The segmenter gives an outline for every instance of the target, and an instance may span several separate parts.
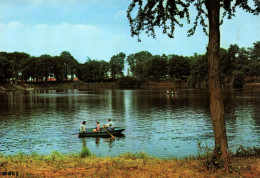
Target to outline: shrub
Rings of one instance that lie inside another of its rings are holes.
[[[233,74],[233,87],[238,88],[242,88],[243,86],[243,82],[245,77],[244,76],[243,72],[239,71],[234,71]]]
[[[125,76],[127,77],[123,77],[119,79],[118,84],[120,88],[133,88],[140,87],[140,85],[144,82],[140,80],[133,77]]]
[[[137,153],[133,154],[135,153],[128,153],[130,152],[122,154],[118,157],[120,158],[131,159],[135,160],[136,159],[145,159],[150,158],[152,157],[147,154],[148,153],[143,152]]]
[[[86,147],[83,146],[81,152],[80,151],[80,156],[81,158],[85,158],[91,156],[91,154],[90,150]]]
[[[259,158],[260,154],[260,146],[259,148],[255,147],[246,147],[245,149],[245,147],[241,145],[236,151],[236,154],[235,152],[234,156],[239,157],[243,157],[258,156]]]

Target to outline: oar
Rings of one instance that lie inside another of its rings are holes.
[[[109,133],[107,129],[105,129],[104,125],[103,127],[111,137],[112,139],[116,138],[110,133]]]

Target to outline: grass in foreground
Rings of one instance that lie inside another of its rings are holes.
[[[85,149],[80,154],[68,155],[63,155],[57,152],[54,152],[50,155],[46,156],[33,153],[30,155],[26,155],[21,153],[8,156],[0,155],[0,177],[3,175],[12,175],[20,177],[260,177],[260,160],[259,156],[249,156],[245,157],[241,155],[232,159],[232,173],[228,173],[220,169],[208,169],[205,165],[206,158],[196,158],[192,157],[184,159],[161,159],[153,158],[143,152],[134,154],[130,153],[126,153],[119,156],[111,158],[112,157],[99,158],[90,154],[89,150]]]

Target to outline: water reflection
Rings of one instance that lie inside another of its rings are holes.
[[[100,137],[96,137],[95,143],[97,146],[98,147],[100,143]]]
[[[87,147],[86,140],[85,138],[82,138],[80,139],[82,143],[82,147]]]
[[[108,143],[107,144],[110,149],[114,146],[113,144],[115,141],[115,139],[109,138],[103,138],[104,143]]]
[[[91,146],[92,146],[94,141],[96,148],[94,149],[100,149],[100,146],[102,150],[107,149],[105,150],[111,151],[111,149],[116,145],[114,144],[116,141],[120,141],[117,139],[118,140],[114,139],[113,139],[110,137],[96,137],[94,138],[89,137],[85,138],[79,138],[82,144],[82,148],[87,148],[87,143]]]
[[[6,95],[0,95],[0,152],[7,154],[12,154],[21,151],[27,153],[34,151],[45,154],[49,154],[54,150],[64,153],[75,153],[80,152],[80,148],[83,146],[98,156],[113,156],[127,152],[137,152],[144,151],[153,156],[161,157],[182,156],[198,153],[197,143],[202,140],[207,140],[207,146],[213,146],[214,142],[212,127],[209,108],[209,94],[207,90],[201,89],[182,89],[178,94],[170,95],[166,95],[164,89],[128,90],[72,90],[33,90],[27,91],[7,92]],[[235,149],[238,145],[251,146],[260,145],[260,90],[257,88],[249,88],[247,89],[238,90],[228,89],[224,90],[225,112],[228,139],[230,147]],[[127,137],[116,137],[116,139],[104,138],[77,138],[78,127],[83,120],[87,121],[86,127],[94,127],[97,119],[101,125],[106,124],[108,118],[112,118],[114,123],[118,126],[125,127],[124,133]]]

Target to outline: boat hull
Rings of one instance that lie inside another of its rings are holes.
[[[95,128],[87,128],[87,131],[89,132],[83,133],[78,133],[78,137],[80,138],[81,137],[108,137],[112,136],[109,134],[112,134],[114,136],[120,136],[124,135],[121,133],[126,129],[119,127],[115,127],[114,130],[108,131],[108,132],[102,128],[101,128],[100,132],[95,132],[91,131]]]

